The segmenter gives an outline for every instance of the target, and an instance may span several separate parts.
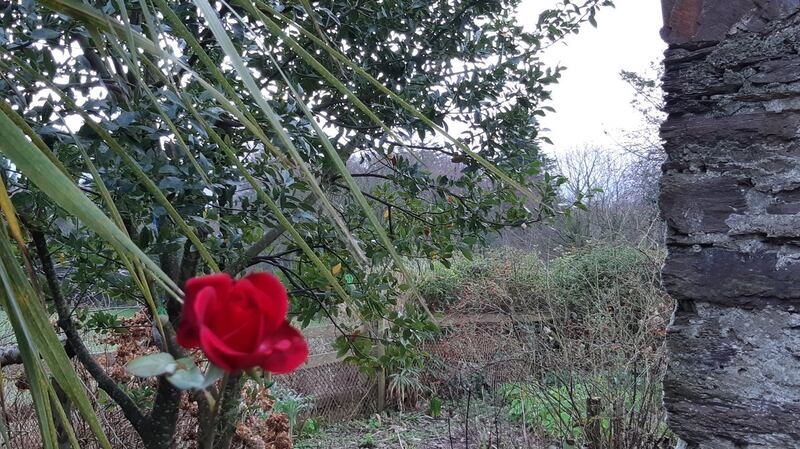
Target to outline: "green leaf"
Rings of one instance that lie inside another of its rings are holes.
[[[18,169],[57,204],[80,220],[118,250],[140,260],[156,278],[176,291],[181,291],[178,287],[160,268],[156,263],[152,260],[93,203],[47,156],[30,142],[22,132],[5,113],[0,113],[0,133],[3,137],[0,141],[0,151],[14,163]]]
[[[209,363],[209,366],[205,374],[205,377],[200,388],[204,389],[210,386],[218,380],[224,376],[225,372],[220,368],[212,363]]]
[[[68,95],[57,86],[23,61],[0,47],[0,52],[10,58],[16,66],[24,70],[29,75],[44,83],[51,90],[62,98],[67,106],[81,116],[86,124],[97,134],[101,137],[112,151],[121,158],[122,162],[130,169],[140,183],[166,211],[170,217],[193,243],[203,259],[214,271],[219,271],[219,267],[201,240],[149,176],[143,170],[140,165],[106,129],[101,126],[81,107]],[[39,187],[55,200],[55,198],[38,183]],[[60,202],[56,201],[58,205],[64,206]],[[7,66],[0,63],[0,67]],[[31,176],[23,171],[26,176]],[[13,162],[13,157],[9,156]]]
[[[405,266],[405,262],[400,256],[392,242],[343,161],[322,129],[315,119],[312,113],[281,68],[281,66],[268,51],[264,48],[273,64],[277,69],[303,112],[319,137],[329,157],[340,174],[345,181],[351,193],[361,208],[368,220],[393,259],[397,268],[401,271],[406,279],[413,279],[412,275]],[[331,83],[346,94],[353,102],[360,101],[329,72],[322,67],[321,73]],[[413,294],[431,319],[434,318],[429,309],[425,300],[411,283]],[[253,9],[260,19],[265,22],[269,20],[260,11]],[[394,136],[388,128],[375,116],[373,120],[386,129]],[[283,40],[289,38],[278,29],[273,30],[280,35]],[[294,48],[300,55],[305,51],[301,48]],[[309,54],[306,59],[316,61]],[[355,245],[356,256],[360,249]],[[349,240],[355,240],[348,235]],[[206,0],[196,0],[201,2]]]
[[[175,387],[182,390],[197,389],[202,389],[205,382],[205,378],[201,370],[196,366],[191,358],[180,358],[176,362],[178,368],[171,375],[167,376],[167,380]]]
[[[5,414],[0,414],[0,433],[4,447],[10,447],[9,430],[8,425],[6,421]],[[5,386],[0,383],[0,386]]]
[[[34,30],[31,34],[31,38],[36,39],[47,40],[56,38],[61,36],[62,33],[56,30],[45,28]]]
[[[194,3],[202,13],[206,20],[209,28],[217,39],[218,43],[228,57],[231,63],[258,106],[262,109],[269,125],[273,128],[279,140],[288,152],[296,166],[303,175],[320,203],[340,232],[343,238],[359,261],[366,264],[368,259],[360,247],[359,243],[352,234],[338,210],[334,207],[305,162],[280,121],[278,116],[269,104],[250,71],[245,65],[244,61],[226,31],[216,11],[207,0],[194,0]]]
[[[528,188],[513,179],[500,169],[468,147],[462,142],[454,137],[443,128],[435,123],[412,105],[372,76],[361,67],[346,56],[312,33],[296,23],[286,16],[278,12],[263,0],[255,0],[259,7],[269,12],[286,24],[295,29],[326,51],[334,58],[350,68],[381,92],[388,96],[405,110],[420,120],[473,159],[490,172],[513,187],[534,202],[538,203],[540,197]],[[279,27],[273,27],[274,22],[268,20],[264,22],[272,31],[278,33]],[[278,34],[290,44],[296,41],[283,32]],[[309,53],[300,51],[294,48],[301,57]],[[317,66],[310,63],[314,68],[318,70]],[[264,20],[263,16],[259,17]]]
[[[43,361],[61,388],[80,412],[83,418],[98,439],[101,446],[110,449],[111,445],[104,433],[85,391],[85,387],[78,378],[61,342],[49,320],[49,314],[45,309],[41,299],[30,284],[11,249],[5,223],[0,219],[0,292],[0,304],[7,313],[20,349],[42,437],[42,443],[45,448],[57,447],[52,409],[49,398],[52,385],[44,371]],[[4,115],[0,113],[0,126],[2,122]]]
[[[175,372],[178,365],[173,356],[168,353],[156,353],[139,357],[129,362],[126,366],[127,371],[138,377],[151,377]]]
[[[48,384],[42,365],[33,345],[33,337],[17,301],[15,289],[18,285],[13,284],[10,275],[4,266],[0,262],[0,282],[3,288],[0,292],[0,302],[7,313],[13,330],[18,342],[26,377],[29,387],[44,448],[56,448],[55,426],[50,411]],[[5,233],[5,222],[0,220],[0,227],[4,228],[0,236],[0,244],[6,250],[8,245]],[[9,261],[14,260],[13,256]]]
[[[434,417],[432,418],[437,418],[441,415],[441,411],[442,403],[441,399],[434,395],[429,402],[429,416]]]

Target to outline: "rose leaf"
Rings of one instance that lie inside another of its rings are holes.
[[[171,373],[175,371],[177,365],[175,359],[169,353],[156,353],[139,357],[129,362],[126,366],[128,372],[138,377],[149,377],[156,376],[167,373]]]
[[[181,368],[174,371],[171,375],[167,376],[167,380],[175,387],[182,390],[195,389],[199,389],[203,387],[204,377],[202,371],[195,365],[191,359],[187,358],[182,358],[177,361]]]
[[[201,387],[204,389],[211,385],[221,378],[222,378],[225,373],[222,369],[210,362]]]

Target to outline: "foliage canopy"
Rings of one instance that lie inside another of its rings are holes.
[[[415,261],[448,263],[455,254],[469,255],[494,231],[540,220],[554,214],[555,191],[565,180],[545,173],[537,117],[547,113],[548,86],[558,80],[559,69],[548,69],[538,57],[542,49],[577,29],[608,1],[563,2],[542,14],[536,27],[524,29],[514,16],[519,0],[386,0],[378,3],[352,0],[270,2],[241,0],[231,2],[144,0],[77,3],[70,0],[12,0],[0,16],[0,85],[3,121],[17,127],[50,162],[30,166],[22,149],[0,144],[3,180],[24,228],[46,242],[44,253],[54,253],[59,284],[49,283],[46,296],[75,306],[100,294],[148,305],[152,314],[164,307],[173,326],[179,318],[178,288],[192,275],[220,270],[236,275],[255,265],[280,274],[292,289],[292,315],[303,323],[330,317],[342,329],[341,348],[367,369],[414,364],[414,354],[408,350],[431,326],[404,264]],[[99,233],[101,219],[70,202],[78,192],[44,189],[44,182],[32,182],[34,169],[41,176],[69,180],[119,227],[120,235]],[[386,353],[375,355],[365,350],[376,340],[387,344]],[[355,326],[383,320],[390,325],[356,332]],[[159,265],[148,264],[128,244],[134,244]]]

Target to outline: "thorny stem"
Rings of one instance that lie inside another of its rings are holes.
[[[230,379],[230,374],[226,372],[220,382],[219,387],[219,393],[214,404],[211,405],[210,415],[208,422],[204,423],[199,430],[198,437],[198,445],[199,449],[211,449],[213,445],[217,418],[224,399],[224,394]]]
[[[227,384],[221,393],[221,400],[218,417],[219,419],[215,429],[217,439],[214,445],[214,449],[229,449],[235,432],[235,426],[237,419],[239,410],[238,406],[241,400],[241,391],[244,381],[244,376],[240,373],[230,376]]]

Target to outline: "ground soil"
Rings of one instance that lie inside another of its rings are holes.
[[[328,426],[322,426],[315,434],[298,437],[295,442],[296,449],[463,449],[543,449],[547,447],[539,442],[518,424],[507,419],[507,411],[502,407],[496,406],[483,400],[471,400],[468,414],[465,400],[443,404],[441,415],[435,419],[422,411],[402,412],[395,412]]]

